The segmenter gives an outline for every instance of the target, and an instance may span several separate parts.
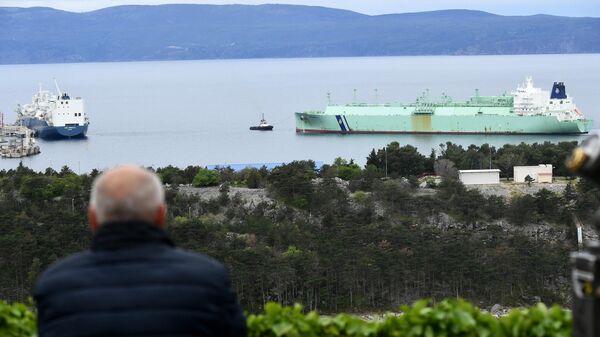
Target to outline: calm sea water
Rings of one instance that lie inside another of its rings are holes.
[[[531,55],[527,56],[462,56],[283,59],[71,64],[27,65],[0,65],[0,111],[5,111],[5,119],[10,122],[15,120],[15,104],[29,102],[39,82],[54,90],[52,79],[57,77],[63,90],[84,98],[91,121],[88,139],[67,141],[39,141],[42,154],[22,159],[24,164],[37,170],[66,165],[80,172],[110,167],[124,162],[157,167],[171,164],[177,166],[291,161],[297,159],[311,159],[327,163],[340,156],[363,163],[369,151],[393,141],[416,146],[425,153],[447,141],[463,144],[539,142],[582,139],[575,136],[371,135],[296,135],[293,115],[295,111],[323,109],[327,102],[326,93],[330,91],[332,103],[353,102],[355,88],[358,102],[412,101],[427,88],[432,95],[445,93],[457,100],[466,100],[477,87],[482,95],[493,95],[511,91],[529,75],[533,76],[535,84],[549,91],[553,81],[566,81],[567,92],[586,115],[600,122],[600,55]],[[275,127],[273,132],[251,132],[248,127],[258,123],[262,112]],[[0,169],[16,167],[20,159],[0,159]]]

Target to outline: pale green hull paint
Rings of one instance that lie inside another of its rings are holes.
[[[577,134],[586,133],[592,128],[592,121],[587,119],[564,121],[559,121],[555,116],[541,115],[517,115],[512,112],[512,107],[504,106],[462,106],[457,103],[450,106],[430,106],[425,108],[414,105],[366,105],[328,106],[326,112],[305,112],[296,114],[296,132],[374,133],[467,133],[502,134]],[[336,116],[342,120],[341,125]]]

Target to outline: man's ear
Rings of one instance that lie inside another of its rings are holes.
[[[90,228],[93,233],[96,232],[99,226],[97,216],[96,210],[92,208],[88,208],[87,215],[88,213],[88,221]]]
[[[154,222],[159,228],[164,229],[166,228],[167,220],[167,208],[166,204],[162,203],[157,209],[155,215]]]

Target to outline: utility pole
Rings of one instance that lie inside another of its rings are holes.
[[[583,225],[579,218],[574,214],[572,214],[572,217],[573,221],[575,224],[577,232],[578,249],[581,250],[583,247],[583,237],[582,230]]]
[[[385,157],[385,176],[387,179],[388,175],[388,170],[387,153],[387,144],[384,149]]]

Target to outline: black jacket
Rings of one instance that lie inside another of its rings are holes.
[[[94,236],[91,250],[67,258],[52,266],[41,276],[34,293],[38,308],[39,337],[134,337],[246,336],[246,322],[225,268],[217,262],[205,256],[176,249],[164,231],[150,224],[129,222],[104,224]]]

